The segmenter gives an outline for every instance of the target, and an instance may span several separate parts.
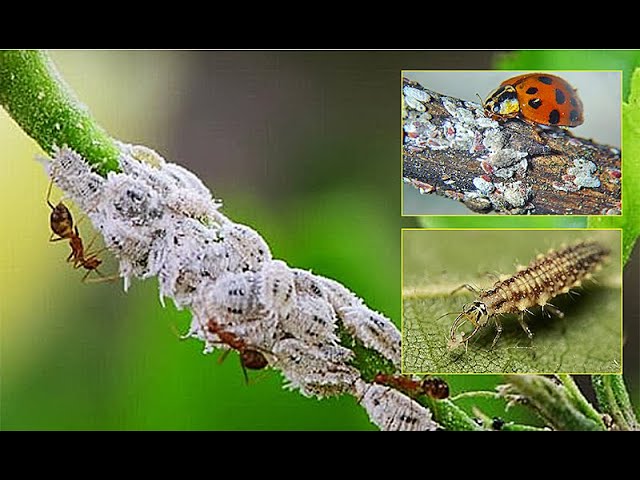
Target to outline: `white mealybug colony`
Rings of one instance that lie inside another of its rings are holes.
[[[268,245],[254,229],[231,221],[219,211],[221,205],[197,177],[182,167],[167,162],[154,151],[145,147],[120,144],[120,173],[110,172],[105,179],[93,171],[80,155],[67,148],[58,149],[53,159],[46,163],[51,178],[90,219],[119,261],[119,272],[126,290],[132,278],[158,277],[161,301],[170,297],[178,308],[189,308],[194,315],[185,337],[203,340],[205,354],[218,348],[233,349],[239,353],[243,368],[258,369],[269,366],[282,372],[291,388],[299,389],[304,395],[322,397],[347,393],[356,396],[367,411],[372,421],[382,429],[434,430],[437,426],[429,411],[407,396],[389,387],[366,383],[353,365],[354,353],[339,342],[338,331],[340,323],[347,333],[367,347],[376,351],[399,368],[400,362],[400,333],[390,320],[367,307],[362,300],[339,283],[303,270],[290,268],[285,262],[273,259]],[[409,90],[404,92],[414,105],[430,100],[422,92]]]
[[[402,393],[389,387],[377,384],[371,384],[358,380],[356,387],[357,394],[361,404],[367,411],[372,422],[383,430],[421,431],[438,429],[438,425],[431,417],[431,412],[416,402],[407,402],[408,397]]]

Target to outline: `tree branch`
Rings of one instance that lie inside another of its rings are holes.
[[[615,215],[621,214],[621,157],[618,149],[573,136],[569,131],[561,129],[540,129],[520,120],[515,119],[502,123],[487,118],[478,104],[442,95],[424,88],[416,82],[404,78],[403,91],[403,176],[405,181],[420,189],[420,193],[433,193],[458,200],[477,213]]]

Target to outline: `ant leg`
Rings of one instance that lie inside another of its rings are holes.
[[[76,226],[80,225],[84,220],[86,217],[86,215],[81,215],[83,216],[80,216],[79,220],[76,222],[75,223]]]
[[[108,276],[104,276],[99,270],[95,269],[89,269],[85,274],[82,280],[83,283],[99,283],[108,282],[116,280],[120,278],[120,274],[115,274]],[[100,278],[88,278],[89,274],[94,271]],[[74,268],[78,268],[83,265],[81,263],[77,265],[79,266],[74,266]]]
[[[53,233],[50,235],[49,242],[57,242],[63,240],[67,240],[69,239],[65,237],[55,236],[58,234]]]
[[[503,327],[497,315],[494,318],[494,320],[496,328],[496,334],[493,340],[491,347],[491,349],[493,349],[502,333],[503,329]]]
[[[459,291],[463,289],[467,289],[468,290],[475,294],[479,294],[480,290],[476,287],[469,284],[463,284],[455,289],[449,294],[452,295]]]
[[[52,210],[56,208],[55,207],[50,201],[50,196],[52,191],[53,179],[50,179],[49,185],[48,187],[46,201],[49,206]]]
[[[239,355],[238,359],[239,358],[243,374],[245,380],[245,384],[248,385],[249,383],[249,378],[247,370],[242,360],[242,357]]]
[[[89,252],[91,248],[97,237],[97,233],[95,233],[91,240],[85,249],[85,252],[87,256],[91,256],[86,252]],[[77,228],[77,225],[81,222],[77,222],[76,225]],[[96,254],[94,253],[90,254],[93,256]]]
[[[222,364],[225,360],[231,351],[231,349],[227,349],[223,351],[223,353],[219,356],[218,360],[218,364]]]
[[[108,250],[108,246],[105,246],[93,252],[90,251],[98,235],[96,232],[86,248],[85,249],[85,256],[88,257],[95,257],[103,252]]]
[[[520,313],[518,317],[518,321],[521,326],[529,338],[531,339],[533,338],[533,334],[528,327],[525,322],[524,315],[525,311],[521,312]]]

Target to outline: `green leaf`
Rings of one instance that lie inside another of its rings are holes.
[[[640,191],[638,187],[640,183],[640,69],[636,69],[633,75],[631,90],[628,103],[623,103],[623,147],[622,151],[623,159],[623,218],[607,217],[594,217],[589,219],[589,226],[594,228],[623,227],[623,261],[625,265],[631,255],[635,243],[640,235]]]
[[[403,371],[414,373],[619,373],[621,368],[621,298],[620,231],[535,230],[527,231],[414,231],[404,231],[403,253]],[[557,248],[563,243],[571,243],[583,239],[598,240],[612,249],[611,258],[602,271],[595,275],[599,285],[587,284],[576,296],[562,295],[550,301],[565,313],[564,319],[544,317],[538,307],[526,320],[534,335],[533,341],[529,340],[518,323],[516,315],[506,315],[502,320],[504,330],[495,348],[490,348],[496,329],[490,324],[470,342],[466,353],[464,347],[452,351],[447,346],[450,328],[454,319],[453,315],[441,317],[448,312],[460,312],[463,305],[474,300],[475,295],[466,291],[451,295],[453,289],[468,282],[484,289],[495,283],[486,273],[513,274],[517,263],[526,264],[538,253],[544,253],[551,247]]]

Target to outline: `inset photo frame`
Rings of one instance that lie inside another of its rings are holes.
[[[569,229],[471,230],[403,229],[402,235],[402,371],[407,374],[504,373],[539,374],[618,374],[622,372],[622,296],[621,229]]]
[[[402,216],[484,214],[539,215],[622,215],[622,164],[621,139],[622,71],[402,71],[401,98]]]

